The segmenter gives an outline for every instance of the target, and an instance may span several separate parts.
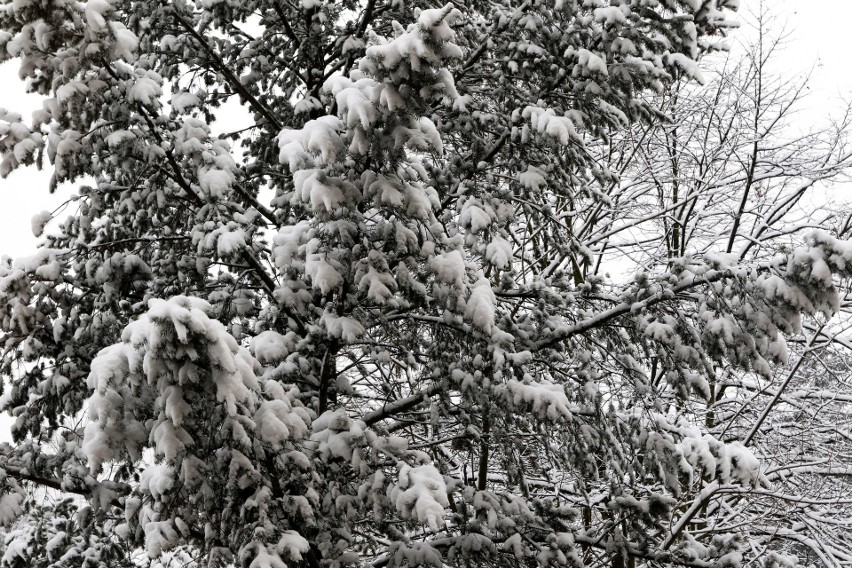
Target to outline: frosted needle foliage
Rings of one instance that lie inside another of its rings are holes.
[[[43,105],[31,118],[0,108],[0,175],[39,165],[68,202],[56,211],[30,212],[39,247],[32,256],[0,262],[0,407],[12,417],[15,443],[0,445],[0,567],[235,566],[255,568],[371,566],[635,566],[849,565],[849,425],[839,419],[852,397],[844,382],[845,283],[852,272],[849,215],[844,208],[807,209],[811,188],[842,176],[849,164],[845,121],[797,138],[785,135],[784,119],[803,93],[769,77],[764,57],[726,55],[739,17],[735,0],[475,0],[448,3],[369,0],[88,0],[0,0],[0,61],[10,60]],[[757,13],[763,52],[772,53],[765,11]]]

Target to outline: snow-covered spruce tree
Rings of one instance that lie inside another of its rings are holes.
[[[849,274],[852,247],[821,231],[788,254],[741,258],[688,250],[611,281],[594,270],[601,245],[585,240],[597,212],[615,217],[626,204],[607,193],[619,179],[594,147],[631,123],[661,118],[648,93],[664,91],[674,78],[698,76],[695,60],[725,30],[733,0],[584,0],[472,1],[414,7],[402,1],[249,0],[245,1],[17,0],[0,4],[0,54],[20,60],[21,74],[46,101],[31,122],[3,111],[2,174],[26,164],[50,162],[53,188],[78,185],[66,209],[34,218],[34,231],[47,233],[37,255],[4,263],[0,277],[5,407],[15,418],[15,444],[1,447],[0,518],[9,528],[2,563],[21,566],[43,549],[47,565],[118,565],[135,562],[253,566],[531,564],[633,566],[638,562],[702,567],[753,560],[776,566],[792,560],[752,545],[746,525],[700,523],[708,493],[763,491],[771,482],[747,447],[714,437],[705,423],[681,411],[693,397],[711,397],[720,366],[763,374],[787,357],[781,332],[797,332],[803,314],[831,314],[840,304],[835,278]],[[25,496],[28,485],[80,496],[53,509],[34,506]],[[223,132],[214,118],[236,111],[244,126]]]

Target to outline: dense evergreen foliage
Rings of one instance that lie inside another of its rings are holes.
[[[833,178],[847,166],[843,129],[780,142],[773,136],[797,93],[765,81],[763,50],[735,71],[700,69],[699,58],[721,48],[732,22],[735,0],[480,0],[447,3],[368,0],[8,0],[0,4],[0,58],[18,58],[22,79],[46,100],[31,121],[0,109],[1,173],[36,163],[52,171],[51,190],[76,187],[65,209],[35,216],[32,229],[44,237],[37,254],[0,266],[0,369],[7,382],[2,405],[14,418],[15,444],[0,447],[0,519],[7,527],[1,566],[366,566],[465,565],[683,566],[790,565],[798,558],[830,565],[851,560],[843,548],[843,477],[831,477],[824,494],[790,494],[790,475],[850,472],[773,434],[802,401],[830,399],[810,378],[821,373],[809,354],[837,342],[827,318],[842,308],[841,280],[852,273],[848,218],[804,218],[801,199],[816,181]],[[786,496],[798,504],[799,517],[777,514]],[[844,356],[833,351],[828,365],[839,374]],[[829,520],[821,527],[808,527],[810,513]]]

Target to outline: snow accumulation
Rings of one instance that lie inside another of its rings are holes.
[[[247,249],[247,238],[244,230],[236,228],[221,232],[216,240],[216,248],[217,254],[221,257],[226,257]]]
[[[13,491],[0,495],[0,526],[6,527],[21,515],[23,511],[24,493]]]
[[[150,495],[153,499],[158,500],[167,495],[173,487],[175,481],[173,467],[164,463],[148,465],[140,475],[140,490],[144,493]]]
[[[436,255],[430,259],[430,263],[437,276],[442,282],[460,287],[463,285],[465,274],[465,264],[463,254],[458,250],[454,250],[446,253]]]
[[[5,177],[27,157],[33,153],[42,143],[43,138],[41,132],[34,132],[23,122],[20,114],[8,111],[0,106],[0,142],[5,154],[0,165],[0,176]]]
[[[400,467],[398,483],[388,488],[388,496],[403,518],[412,518],[426,524],[433,532],[437,532],[444,524],[445,508],[449,506],[446,484],[440,472],[432,465],[424,465],[413,467],[403,463]]]
[[[344,202],[345,196],[340,186],[331,184],[331,180],[326,180],[324,173],[321,169],[303,169],[293,172],[294,189],[297,196],[303,203],[309,203],[315,212],[332,211]]]
[[[691,435],[686,436],[677,446],[671,446],[670,449],[680,455],[684,461],[681,464],[682,469],[692,476],[696,476],[712,480],[717,480],[721,483],[737,483],[746,487],[755,487],[760,479],[760,464],[752,451],[737,441],[730,443],[723,443],[707,433],[699,437],[697,431],[693,431]],[[657,437],[649,437],[649,444],[656,443],[669,447],[668,443]]]
[[[312,285],[315,289],[319,289],[323,294],[327,294],[331,290],[337,287],[342,282],[343,277],[333,265],[328,261],[328,257],[321,253],[316,253],[312,254],[308,254],[305,263],[305,274],[311,279]]]
[[[526,106],[520,114],[525,119],[529,120],[531,129],[537,134],[541,136],[547,136],[554,139],[563,145],[568,145],[571,140],[580,140],[573,122],[570,117],[557,115],[553,109],[534,106]],[[517,120],[514,116],[512,120]]]
[[[107,24],[106,16],[112,9],[112,4],[107,0],[87,0],[85,8],[85,15],[87,24],[92,30],[97,32],[106,28]]]
[[[173,110],[178,113],[184,113],[200,104],[201,100],[197,95],[184,91],[179,91],[173,95],[170,101],[170,104]]]
[[[254,356],[260,363],[265,365],[274,364],[285,359],[295,347],[297,340],[296,336],[294,332],[289,332],[286,336],[274,331],[268,330],[260,333],[251,339],[251,344],[250,348]]]
[[[88,403],[91,422],[86,427],[82,449],[93,473],[99,470],[102,463],[125,451],[134,459],[139,459],[142,447],[149,438],[157,454],[171,460],[195,442],[183,427],[193,410],[186,400],[187,392],[210,391],[210,396],[223,405],[228,416],[235,416],[238,403],[255,399],[260,387],[254,373],[254,358],[227,332],[224,325],[208,316],[211,306],[201,299],[178,296],[169,300],[151,299],[147,314],[125,327],[121,343],[104,348],[92,362],[87,384],[93,392]],[[156,419],[142,423],[136,414],[142,412],[145,399],[153,400]],[[203,369],[195,363],[202,355],[206,362]]]
[[[655,250],[651,241],[623,242],[619,234],[650,232],[658,211],[644,201],[644,181],[609,187],[619,177],[597,161],[597,139],[651,108],[644,91],[673,71],[701,78],[688,53],[697,22],[721,0],[634,1],[648,16],[611,0],[583,0],[554,15],[548,8],[464,13],[452,6],[411,12],[417,21],[405,28],[385,12],[339,41],[319,70],[296,64],[314,78],[336,69],[319,90],[283,84],[299,78],[264,53],[264,16],[248,16],[261,35],[235,37],[240,49],[217,48],[221,64],[236,71],[262,102],[285,93],[305,126],[263,135],[276,122],[247,94],[259,123],[232,136],[252,146],[240,159],[206,124],[228,82],[219,73],[181,75],[155,56],[135,58],[140,40],[118,20],[119,0],[85,0],[66,4],[79,18],[54,34],[71,36],[92,54],[32,55],[33,89],[57,91],[41,116],[58,179],[95,174],[101,185],[81,191],[79,212],[62,226],[64,252],[43,248],[33,257],[3,263],[0,291],[8,297],[10,357],[53,360],[66,378],[41,365],[17,382],[8,406],[40,396],[58,413],[89,413],[81,445],[69,435],[63,481],[106,487],[91,504],[123,504],[125,517],[115,532],[137,542],[142,534],[151,557],[175,546],[221,545],[241,567],[280,568],[302,561],[315,543],[322,564],[345,564],[344,554],[408,561],[464,562],[482,547],[524,563],[578,564],[589,535],[602,534],[599,553],[610,556],[647,545],[650,554],[711,565],[712,553],[688,558],[689,502],[710,480],[752,488],[763,481],[752,450],[711,437],[702,415],[677,422],[681,407],[649,419],[684,382],[709,396],[708,378],[736,353],[785,354],[773,333],[805,312],[837,310],[836,268],[852,262],[852,247],[822,237],[774,265],[748,276],[737,257],[683,260],[665,257],[635,284],[562,270],[572,255],[590,266],[602,250]],[[218,15],[229,0],[198,0],[186,14],[186,35],[144,38],[166,61],[195,59],[192,28],[227,42]],[[17,116],[0,109],[1,173],[31,158],[44,141]],[[459,98],[448,61],[469,81],[492,76],[502,87],[555,81],[539,101],[473,91]],[[67,339],[108,338],[138,311],[146,312],[124,328],[119,342],[101,350],[88,366],[88,401],[74,389],[77,364],[92,357]],[[299,0],[288,7],[332,28],[352,22],[321,0]],[[122,293],[143,273],[150,295],[198,280],[189,289],[208,298],[139,299]],[[24,497],[1,478],[0,525],[20,516]],[[475,437],[493,423],[492,439],[525,432],[517,447],[459,445],[459,436]],[[166,152],[184,171],[187,183],[158,174],[148,179]],[[233,203],[234,192],[269,180],[254,208]],[[456,455],[496,470],[472,486]],[[373,519],[401,527],[396,532],[346,532],[347,521],[361,526]],[[624,514],[623,532],[605,534],[618,502],[648,516]],[[596,512],[584,532],[574,508],[587,493]],[[552,453],[552,460],[514,464],[516,449]],[[23,425],[36,434],[44,418],[22,405]],[[44,210],[31,219],[32,234],[42,235],[53,214]],[[191,211],[181,205],[189,183],[202,199]],[[51,85],[38,83],[54,64],[68,71]],[[292,46],[280,46],[288,59],[307,55],[291,32]],[[641,526],[674,526],[682,518],[687,529],[644,534]],[[575,434],[601,451],[585,452],[565,442]],[[399,426],[430,422],[433,439]],[[11,57],[36,51],[22,39],[8,48]],[[573,471],[600,472],[593,481],[561,479]],[[466,30],[470,54],[454,43],[456,26]],[[450,514],[450,491],[471,514]],[[170,235],[156,246],[144,247],[153,230]],[[180,83],[164,109],[164,82]],[[441,160],[445,140],[461,158]],[[698,524],[707,543],[720,527]],[[758,355],[743,373],[768,369]],[[257,268],[271,257],[276,267],[271,276]],[[264,163],[270,141],[279,163]],[[163,17],[177,26],[182,13],[169,11]],[[674,547],[653,548],[670,535]],[[271,87],[256,77],[281,77]],[[612,145],[614,161],[628,155]],[[266,175],[286,166],[287,176]]]
[[[359,281],[359,289],[366,290],[368,299],[377,303],[382,304],[392,296],[391,288],[395,288],[396,284],[395,280],[392,275],[386,272],[379,272],[374,266],[370,265],[366,273]]]
[[[527,170],[519,173],[517,175],[518,182],[524,187],[535,193],[539,192],[542,187],[546,185],[546,181],[545,172],[539,168],[528,164]]]
[[[607,65],[604,59],[589,50],[581,49],[578,52],[578,65],[591,73],[598,73],[607,77],[608,73]]]
[[[490,281],[482,276],[470,287],[470,295],[467,301],[465,311],[465,317],[469,319],[475,325],[484,331],[490,336],[494,330],[496,302],[496,297],[491,287]]]
[[[693,59],[681,53],[668,53],[664,58],[668,64],[680,69],[686,75],[696,80],[699,84],[704,84],[706,81],[700,70],[698,63]]]
[[[253,417],[262,440],[270,445],[274,450],[280,450],[288,440],[298,440],[304,438],[308,432],[308,428],[302,415],[295,413],[289,401],[286,397],[263,401]]]
[[[279,158],[280,162],[288,165],[292,172],[317,164],[329,165],[334,163],[338,155],[343,149],[340,133],[343,129],[343,123],[339,118],[331,116],[324,116],[306,123],[302,128],[297,130],[285,129],[281,131],[278,137],[278,142],[280,151]]]
[[[273,238],[273,256],[276,266],[282,269],[286,269],[296,262],[301,247],[310,240],[313,234],[314,230],[311,225],[310,221],[304,220],[292,225],[284,225]]]
[[[32,217],[31,222],[32,233],[35,237],[39,237],[43,233],[44,229],[47,224],[52,218],[52,214],[48,211],[43,210]]]
[[[313,432],[309,439],[319,444],[317,450],[324,460],[332,458],[341,458],[347,461],[352,459],[356,441],[364,438],[366,426],[360,421],[353,421],[343,408],[338,410],[325,412],[314,421],[311,428]]]
[[[464,202],[459,213],[459,224],[468,228],[471,232],[475,234],[479,233],[491,225],[493,212],[490,212],[488,207],[476,199],[467,199]]]
[[[286,560],[297,562],[302,560],[302,555],[310,551],[310,544],[306,539],[293,530],[285,530],[278,542],[273,544],[265,543],[255,540],[240,551],[240,559],[241,565],[251,568],[288,568],[289,564]]]
[[[486,259],[498,269],[501,270],[509,266],[513,256],[513,247],[508,241],[496,233],[486,247],[486,251],[485,255]]]
[[[462,15],[460,11],[449,6],[447,7],[422,11],[416,24],[410,25],[406,31],[391,41],[369,47],[366,52],[366,57],[362,62],[362,69],[371,67],[364,62],[372,60],[377,62],[383,67],[390,70],[399,67],[401,62],[406,61],[412,70],[417,71],[421,69],[421,59],[436,65],[447,59],[460,58],[463,54],[460,48],[451,42],[454,37],[454,33],[450,25]],[[436,52],[435,44],[440,46]]]
[[[564,385],[545,381],[535,382],[530,379],[523,382],[518,381],[514,379],[510,379],[507,384],[508,396],[515,405],[527,404],[532,406],[532,410],[542,418],[547,418],[552,420],[565,419],[569,420],[573,418],[572,406],[567,397]]]
[[[219,199],[227,196],[236,180],[234,174],[230,169],[226,169],[215,167],[206,166],[199,169],[198,174],[198,179],[199,185],[204,192],[214,198]]]
[[[361,79],[357,85],[345,77],[334,77],[324,87],[333,94],[340,113],[346,115],[345,123],[347,127],[352,128],[359,126],[365,130],[371,129],[378,116],[376,109],[369,96],[365,93],[365,89],[375,90],[379,84],[369,79]]]
[[[610,6],[595,8],[593,12],[593,17],[596,22],[603,23],[609,26],[627,23],[627,15],[629,15],[630,7],[626,5],[622,5],[620,6]]]
[[[123,59],[131,63],[136,58],[135,53],[138,47],[139,40],[136,35],[124,26],[121,22],[111,21],[109,26],[114,42],[111,49],[111,54],[114,59]]]
[[[158,100],[162,95],[162,78],[156,73],[149,71],[138,71],[135,80],[127,93],[127,98],[129,102],[138,102],[145,105],[149,105]]]

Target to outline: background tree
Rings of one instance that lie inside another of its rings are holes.
[[[843,178],[849,161],[848,112],[824,126],[796,127],[795,116],[805,104],[809,78],[793,79],[773,71],[783,51],[786,32],[762,3],[754,13],[740,16],[753,27],[753,40],[726,57],[705,59],[706,85],[676,82],[658,102],[670,121],[636,126],[603,147],[622,179],[611,194],[634,207],[620,207],[620,218],[610,220],[601,214],[604,245],[597,250],[616,249],[600,256],[595,266],[607,269],[606,258],[636,258],[646,268],[680,262],[682,257],[716,250],[732,255],[730,260],[759,262],[796,246],[803,235],[821,226],[840,236],[848,234],[848,207],[823,195],[825,185]],[[841,369],[847,357],[846,326],[807,317],[790,345],[792,360],[768,377],[734,367],[717,367],[709,383],[709,395],[684,409],[682,402],[672,403],[695,424],[700,420],[717,439],[740,442],[754,450],[771,483],[745,498],[738,489],[734,498],[721,488],[698,497],[702,507],[690,510],[698,519],[694,530],[719,531],[724,524],[749,532],[755,550],[782,550],[835,566],[848,560],[845,495],[850,471],[843,423],[849,395]],[[791,437],[792,415],[802,422],[795,438]]]
[[[781,334],[800,331],[802,314],[828,316],[841,306],[835,277],[848,275],[852,247],[825,232],[813,233],[795,250],[777,250],[774,231],[760,252],[734,257],[704,249],[719,226],[736,246],[745,229],[684,209],[684,203],[720,204],[718,179],[735,188],[736,173],[715,163],[704,181],[675,193],[683,168],[676,166],[661,187],[647,175],[631,197],[631,176],[654,147],[629,138],[647,127],[651,142],[685,139],[659,120],[674,108],[664,96],[678,79],[701,75],[695,61],[727,28],[729,1],[474,1],[459,5],[311,1],[171,2],[53,0],[3,3],[0,53],[20,58],[22,78],[47,100],[31,123],[5,112],[2,172],[49,158],[54,182],[81,184],[34,257],[7,262],[0,273],[3,373],[11,382],[3,403],[15,418],[16,445],[2,448],[3,521],[26,514],[6,540],[7,564],[29,560],[14,550],[49,550],[49,561],[77,565],[129,561],[142,549],[153,562],[166,562],[169,554],[215,565],[581,564],[627,566],[642,562],[703,566],[751,561],[789,563],[728,519],[711,524],[709,502],[731,505],[717,494],[751,497],[776,487],[742,439],[719,437],[716,420],[701,420],[721,399],[720,368],[739,369],[740,377],[767,376],[789,356]],[[630,265],[630,278],[602,276],[599,262],[634,229],[651,253]],[[38,485],[85,497],[89,505],[25,509],[24,487]],[[220,133],[214,120],[224,106],[244,108],[245,128]],[[670,151],[668,163],[700,157],[696,139]],[[753,201],[757,189],[746,191],[738,218],[772,211]],[[822,176],[838,173],[846,160],[830,152]],[[28,529],[50,516],[63,533]],[[715,131],[724,120],[708,109],[705,125]],[[718,155],[743,156],[741,139]],[[684,229],[698,219],[701,230],[693,239]],[[33,227],[39,233],[52,219],[39,215]]]

